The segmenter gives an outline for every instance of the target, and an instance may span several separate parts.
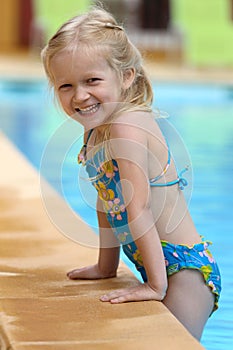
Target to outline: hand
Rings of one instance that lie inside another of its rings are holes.
[[[75,269],[67,273],[68,278],[73,279],[91,279],[89,280],[96,279],[102,279],[107,278],[116,277],[116,273],[114,274],[104,275],[99,269],[97,264],[95,265],[93,265],[77,269]]]
[[[122,289],[116,290],[100,297],[100,300],[104,302],[108,301],[109,302],[113,304],[133,301],[137,301],[154,300],[161,301],[165,297],[165,293],[162,293],[153,289],[152,289],[148,283],[144,283],[143,285],[142,283],[137,286]]]

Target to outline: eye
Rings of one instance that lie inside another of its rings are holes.
[[[94,84],[100,81],[102,79],[95,77],[93,78],[91,78],[87,80],[87,83],[90,84]]]
[[[59,89],[59,90],[63,90],[68,89],[73,86],[70,84],[64,84],[60,86]]]

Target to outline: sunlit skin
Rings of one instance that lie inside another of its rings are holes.
[[[208,288],[203,282],[203,276],[197,271],[185,270],[175,274],[168,281],[160,239],[166,239],[165,230],[178,196],[178,207],[182,211],[184,207],[179,191],[175,187],[167,189],[169,195],[166,198],[166,208],[161,215],[160,220],[155,224],[155,214],[161,190],[148,188],[148,179],[157,175],[161,172],[161,166],[156,168],[156,164],[165,164],[167,157],[167,148],[161,140],[161,132],[154,120],[142,113],[130,113],[119,116],[117,123],[111,125],[110,136],[112,151],[111,159],[116,159],[122,180],[126,180],[131,184],[133,192],[129,193],[122,185],[123,196],[127,206],[128,224],[135,242],[141,255],[148,279],[147,283],[138,283],[131,287],[115,290],[100,297],[101,301],[114,304],[131,301],[152,300],[163,301],[192,333],[196,338],[200,338],[203,327],[213,307],[213,296]],[[126,91],[133,83],[135,78],[135,70],[131,69],[123,73],[124,79],[120,80],[119,75],[110,66],[102,53],[93,48],[88,52],[79,47],[75,50],[65,49],[59,52],[51,59],[50,66],[55,91],[61,105],[66,114],[82,124],[87,135],[88,130],[94,128],[94,132],[101,134],[103,124],[107,122],[115,103],[123,103],[122,91]],[[97,210],[100,238],[99,258],[97,264],[71,271],[67,274],[70,279],[98,279],[116,277],[119,261],[119,246],[116,242],[111,246],[103,248],[105,242],[114,241],[114,234],[105,214],[101,200],[97,199]],[[191,245],[200,242],[200,237],[187,211],[169,237],[169,241],[178,244],[186,243]],[[148,152],[156,156],[160,162],[149,162]],[[165,176],[174,178],[174,164]],[[189,325],[192,308],[198,311],[192,318]],[[90,139],[90,145],[95,144],[94,139]],[[138,151],[129,145],[137,145]],[[144,232],[139,236],[137,232]],[[144,126],[139,128],[139,124]],[[197,297],[202,294],[202,298]]]
[[[114,108],[114,103],[122,102],[121,94],[122,90],[128,87],[134,77],[133,71],[127,75],[125,81],[121,82],[116,73],[109,65],[105,58],[94,49],[92,54],[88,54],[81,47],[76,51],[67,49],[60,52],[51,59],[51,69],[55,91],[62,107],[66,114],[83,124],[84,128],[87,130],[97,126],[101,126],[109,116],[109,109]],[[103,111],[103,108],[108,109],[108,113]]]
[[[98,111],[103,103],[121,102],[121,91],[130,86],[134,78],[134,71],[128,72],[124,81],[120,82],[116,73],[108,64],[106,60],[103,56],[87,54],[81,50],[74,51],[64,50],[53,57],[51,61],[51,70],[53,77],[55,90],[62,107],[67,114],[72,117],[78,113],[83,119],[84,128],[97,127],[101,128],[101,123],[105,122],[106,116],[99,118]],[[158,247],[158,253],[152,259],[153,271],[159,263],[161,273],[149,272],[149,275],[153,276],[154,281],[142,284],[140,283],[137,287],[127,288],[120,291],[115,291],[111,294],[102,296],[101,300],[116,303],[133,300],[152,300],[150,299],[162,300],[166,291],[167,285],[167,281],[165,267],[163,261],[163,256],[157,232],[154,234],[155,229],[154,225],[151,225],[152,229],[145,235],[136,241],[139,246],[142,253],[147,250],[147,257],[154,255],[148,253],[153,246]],[[114,261],[119,254],[119,247],[102,250],[102,259],[100,256],[100,265],[102,265],[101,259],[105,261],[104,255],[108,255],[107,259],[113,261],[113,266],[117,265]],[[93,268],[85,270],[84,275],[85,273],[91,278],[100,278],[105,276],[95,265]],[[100,228],[108,226],[107,220],[101,209],[98,214]],[[132,171],[139,180],[143,177],[142,183],[147,187],[144,176],[140,172],[136,165]],[[153,222],[152,212],[149,210],[147,217]],[[93,122],[89,123],[89,118],[98,116],[98,124],[96,124],[95,118],[91,118]],[[72,279],[72,272],[67,275]],[[146,256],[143,261],[147,265]],[[131,128],[131,132],[134,134],[135,130]],[[80,278],[82,278],[83,272],[81,272]]]

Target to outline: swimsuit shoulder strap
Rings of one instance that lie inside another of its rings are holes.
[[[88,133],[87,139],[85,144],[83,144],[87,146],[89,140],[94,129],[91,129]]]
[[[91,135],[93,131],[93,129],[91,129],[88,133],[86,142],[83,145],[78,155],[78,156],[77,160],[80,165],[81,162],[84,166],[86,162],[86,155],[87,145]]]
[[[166,139],[165,139],[167,147],[168,157],[166,165],[162,172],[157,176],[154,178],[150,179],[150,183],[154,183],[156,182],[164,176],[168,169],[171,163],[171,154],[169,145]]]
[[[176,184],[178,184],[180,189],[183,190],[185,186],[189,185],[188,184],[187,180],[182,176],[184,172],[185,172],[188,170],[188,166],[187,166],[180,172],[178,176],[175,180],[163,183],[158,183],[157,181],[161,179],[166,173],[171,163],[171,153],[169,145],[166,139],[165,140],[167,145],[168,153],[168,158],[167,163],[161,174],[156,177],[149,180],[150,186],[155,187],[161,187],[172,186]]]

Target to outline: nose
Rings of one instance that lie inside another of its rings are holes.
[[[80,104],[84,102],[88,99],[90,95],[88,91],[85,86],[78,86],[75,90],[73,98],[73,101],[78,104]]]

